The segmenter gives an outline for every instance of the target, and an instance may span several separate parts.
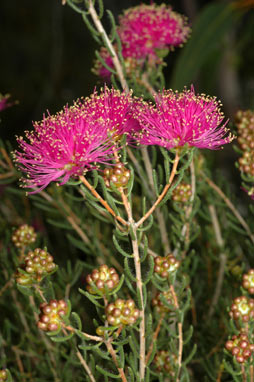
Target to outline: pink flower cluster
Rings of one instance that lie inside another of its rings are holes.
[[[149,5],[141,4],[142,5],[127,9],[123,15],[119,16],[119,26],[116,28],[122,44],[122,54],[126,64],[126,70],[128,74],[134,66],[142,66],[147,59],[150,65],[154,65],[161,62],[158,54],[160,50],[170,50],[184,43],[190,34],[190,29],[186,21],[185,17],[173,11],[171,7],[164,4],[159,5],[153,4]],[[110,79],[111,72],[97,60],[94,71],[101,77],[105,79]],[[100,52],[101,56],[109,67],[113,68],[112,58],[106,49],[102,48]]]
[[[136,131],[137,125],[137,121],[132,117],[131,110],[133,100],[130,94],[120,93],[118,90],[105,88],[99,96],[96,91],[90,98],[83,100],[79,100],[71,107],[65,107],[64,110],[55,115],[50,115],[46,117],[39,123],[34,123],[34,131],[30,132],[26,131],[26,137],[29,142],[25,141],[23,137],[17,138],[21,151],[16,151],[14,155],[15,161],[18,162],[20,169],[28,173],[28,177],[24,180],[24,187],[36,188],[35,192],[42,190],[51,182],[61,180],[61,185],[67,182],[71,176],[77,177],[87,171],[97,168],[96,163],[106,163],[110,160],[115,148],[113,140],[124,133],[129,134],[133,127]]]
[[[105,87],[99,94],[95,91],[89,98],[79,100],[70,107],[66,107],[56,115],[49,115],[40,122],[34,124],[34,131],[26,133],[27,141],[22,137],[17,138],[21,151],[16,151],[14,157],[20,169],[27,173],[27,178],[23,179],[24,187],[34,188],[33,193],[38,192],[43,189],[52,181],[60,181],[62,185],[72,177],[77,177],[92,169],[98,168],[98,164],[104,164],[112,161],[114,152],[119,149],[119,140],[123,134],[126,134],[128,142],[147,145],[159,145],[169,149],[185,145],[203,148],[216,149],[234,138],[230,135],[225,137],[227,130],[222,122],[224,117],[219,107],[219,103],[213,98],[203,95],[196,95],[193,89],[181,92],[165,91],[156,97],[156,106],[141,99],[133,98],[131,94]]]
[[[17,102],[8,102],[10,97],[10,94],[8,94],[2,95],[0,92],[0,111],[6,110],[5,109],[10,107],[16,103]]]
[[[225,126],[227,123],[222,124],[224,116],[220,109],[220,104],[215,98],[204,95],[196,95],[193,86],[190,90],[185,90],[180,93],[167,90],[160,94],[156,98],[156,105],[149,103],[143,104],[142,107],[137,108],[137,112],[136,116],[139,120],[142,129],[138,137],[139,143],[145,145],[158,145],[169,149],[182,146],[186,144],[193,147],[213,149],[217,149],[222,145],[230,142],[235,138],[231,134],[227,135],[228,130]]]

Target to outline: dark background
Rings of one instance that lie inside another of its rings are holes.
[[[98,46],[91,36],[82,20],[81,16],[73,11],[68,5],[62,6],[61,0],[2,0],[0,4],[1,51],[0,64],[1,71],[0,80],[0,90],[1,94],[10,93],[13,100],[18,100],[19,104],[1,113],[1,137],[10,139],[14,143],[14,134],[22,134],[24,130],[32,128],[32,120],[40,120],[47,110],[54,113],[62,108],[64,104],[71,103],[76,98],[89,95],[100,82],[96,76],[91,73],[94,57],[94,51]],[[254,9],[249,6],[225,33],[219,46],[206,60],[192,82],[200,92],[207,92],[212,95],[216,95],[223,101],[225,114],[232,119],[235,111],[238,107],[247,108],[253,107],[254,75],[254,51],[253,47],[254,25]],[[188,16],[190,23],[194,25],[201,12],[214,1],[188,0],[176,0],[165,3],[172,5],[174,10]],[[110,9],[116,17],[126,8],[140,4],[139,0],[104,0],[105,9]],[[168,66],[165,70],[168,86],[170,86],[170,77],[182,49],[177,48],[167,59]],[[104,23],[108,28],[108,21],[105,16]]]

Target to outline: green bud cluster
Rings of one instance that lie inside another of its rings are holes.
[[[131,299],[125,300],[121,299],[117,299],[114,303],[110,303],[106,308],[106,318],[109,324],[113,326],[128,325],[130,325],[134,324],[139,317],[140,313],[138,309],[137,309],[133,300]]]
[[[0,382],[3,382],[7,380],[7,373],[5,369],[1,369],[3,370],[0,370]]]
[[[16,276],[16,281],[17,283],[25,286],[35,284],[33,283],[39,282],[46,276],[52,272],[56,268],[56,264],[53,261],[53,257],[45,250],[37,248],[33,251],[29,251],[24,260],[24,264],[20,264],[20,268],[28,274],[21,273],[20,271],[17,271]]]
[[[98,269],[94,269],[91,274],[90,274],[86,277],[87,287],[86,287],[90,294],[97,294],[97,292],[96,288],[100,290],[104,295],[106,291],[106,289],[111,292],[119,283],[119,277],[115,269],[113,268],[108,268],[108,266],[104,264],[105,265],[101,265]]]
[[[177,359],[176,355],[165,350],[160,350],[162,351],[158,351],[155,356],[153,362],[155,365],[157,371],[159,372],[163,372],[169,374],[170,374],[173,378],[175,374],[174,371],[175,365],[177,365]]]
[[[12,236],[12,240],[16,247],[21,248],[31,244],[35,242],[37,234],[36,236],[36,234],[33,227],[26,224],[22,224],[17,230],[16,229]]]
[[[59,329],[60,329],[62,322],[62,317],[66,315],[68,311],[67,303],[63,300],[52,300],[48,303],[44,303],[40,304],[40,310],[41,312],[39,316],[39,320],[37,323],[38,328],[44,331],[55,331]]]
[[[158,274],[163,278],[169,277],[168,276],[168,275],[173,273],[178,269],[180,265],[180,261],[176,260],[176,259],[173,255],[169,254],[165,257],[163,257],[157,256],[154,261],[154,272]]]
[[[172,197],[173,201],[184,203],[190,200],[190,198],[192,194],[191,186],[190,184],[182,183],[175,188],[172,194]]]
[[[249,298],[245,296],[241,296],[239,297],[238,297],[233,300],[233,304],[231,305],[231,309],[229,313],[231,317],[235,320],[239,320],[240,319],[244,322],[248,322],[254,318],[254,300]]]
[[[254,294],[254,269],[250,269],[247,274],[245,274],[243,275],[242,284],[243,288],[247,290],[250,294]]]
[[[159,314],[161,314],[166,313],[171,311],[171,309],[165,305],[161,299],[161,294],[165,298],[170,305],[174,305],[174,300],[172,294],[170,290],[162,292],[158,292],[154,298],[152,300],[152,304],[155,308]]]
[[[126,168],[123,164],[124,163],[118,163],[110,168],[108,168],[104,169],[104,180],[107,187],[111,187],[110,186],[111,181],[113,183],[115,187],[119,188],[121,187],[125,188],[127,186],[130,176],[130,170]]]
[[[237,337],[237,335],[232,336],[232,338],[226,342],[225,347],[235,358],[238,363],[243,363],[248,360],[248,359],[252,354],[254,350],[254,344],[250,344],[247,334],[243,333],[240,333]]]

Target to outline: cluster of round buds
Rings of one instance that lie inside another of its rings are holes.
[[[241,296],[239,297],[238,297],[233,300],[233,304],[231,305],[231,309],[229,313],[232,318],[236,320],[237,320],[241,319],[243,322],[247,322],[254,318],[254,299],[250,299],[245,296]]]
[[[110,268],[109,269],[107,265],[101,265],[98,269],[94,269],[91,274],[90,274],[86,277],[87,287],[86,287],[90,294],[97,294],[98,290],[97,289],[104,294],[105,294],[106,290],[111,291],[119,284],[119,277],[115,269],[114,268]]]
[[[163,257],[157,256],[154,261],[155,265],[154,266],[154,272],[158,274],[162,277],[165,278],[169,275],[173,273],[178,269],[180,265],[180,261],[176,260],[176,259],[173,255],[169,254],[165,257]]]
[[[110,303],[106,308],[106,317],[109,324],[113,326],[128,325],[130,325],[134,324],[139,317],[140,313],[138,309],[137,309],[133,300],[131,299],[125,300],[121,299],[117,299],[114,303]]]
[[[123,164],[124,163],[118,163],[110,168],[109,168],[104,169],[103,175],[104,173],[104,180],[107,187],[110,187],[110,183],[112,182],[116,188],[124,187],[123,188],[127,186],[130,176],[130,170],[126,168]]]
[[[22,224],[17,230],[16,229],[12,236],[12,240],[16,247],[20,248],[31,244],[35,242],[36,238],[36,234],[33,227],[26,224]]]
[[[165,350],[162,350],[157,352],[154,358],[154,363],[158,372],[165,372],[173,377],[175,375],[174,370],[174,365],[178,364],[177,363],[177,357],[176,355]]]
[[[239,157],[239,167],[241,171],[253,177],[254,175],[254,150],[252,151],[244,151],[243,155],[240,159]]]
[[[238,363],[243,363],[248,360],[248,359],[252,354],[254,350],[254,344],[250,344],[247,334],[241,332],[238,336],[234,335],[231,339],[226,342],[225,347],[228,351],[232,353]]]
[[[243,288],[247,290],[250,294],[254,294],[254,269],[250,269],[247,274],[244,274],[242,280],[242,284]]]
[[[8,374],[7,376],[7,371],[5,369],[1,369],[3,370],[0,370],[0,382],[3,382],[7,380]]]
[[[63,300],[52,300],[48,303],[44,303],[40,304],[40,310],[41,312],[39,316],[39,320],[37,324],[38,328],[44,331],[55,331],[59,329],[60,329],[62,321],[62,317],[66,315],[68,311],[68,307],[66,302]]]
[[[170,290],[160,293],[159,291],[156,295],[152,300],[152,304],[155,308],[159,314],[163,314],[171,311],[171,309],[167,306],[165,305],[161,299],[161,295],[165,298],[170,305],[174,305],[174,300],[172,294]]]
[[[174,201],[184,203],[189,201],[192,194],[191,186],[190,184],[182,183],[175,188],[172,194],[172,198]]]
[[[36,282],[40,282],[43,278],[52,272],[56,268],[56,264],[53,261],[53,257],[45,250],[37,248],[33,251],[29,251],[24,260],[24,264],[19,267],[29,275],[22,273],[18,271],[16,274],[16,283],[23,285],[30,285]]]
[[[254,112],[250,110],[242,111],[241,110],[237,112],[236,117],[236,124],[238,131],[238,142],[240,146],[244,151],[247,150],[253,150],[254,148]]]

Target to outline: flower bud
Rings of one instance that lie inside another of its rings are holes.
[[[42,303],[40,306],[40,310],[41,312],[39,316],[39,320],[37,323],[38,328],[44,331],[55,331],[59,329],[60,329],[62,321],[62,317],[66,315],[68,311],[67,303],[63,300],[52,300],[48,303]]]
[[[107,265],[101,265],[98,269],[94,269],[91,274],[90,274],[86,277],[87,287],[86,287],[89,292],[89,293],[94,294],[98,294],[97,288],[100,292],[105,295],[106,291],[106,290],[111,291],[116,288],[119,283],[119,277],[115,269],[114,268],[110,268],[109,269]]]
[[[37,234],[36,236],[36,234],[33,227],[26,224],[22,224],[17,230],[15,230],[12,236],[12,240],[16,247],[21,248],[31,244],[35,242]]]

